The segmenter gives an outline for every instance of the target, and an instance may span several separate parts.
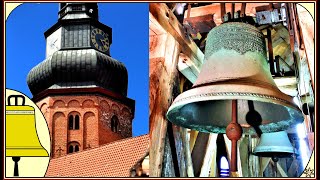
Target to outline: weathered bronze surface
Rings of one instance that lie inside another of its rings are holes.
[[[167,113],[167,118],[175,124],[188,128],[204,132],[221,133],[225,133],[225,128],[231,121],[231,101],[237,98],[238,116],[238,123],[243,127],[248,128],[250,127],[260,128],[261,132],[274,132],[284,130],[294,124],[303,120],[302,114],[298,107],[293,103],[293,99],[279,90],[271,76],[267,62],[266,51],[264,36],[258,29],[253,26],[247,24],[235,22],[226,23],[214,28],[209,32],[205,52],[205,60],[200,73],[193,87],[189,90],[179,95],[174,101]],[[254,132],[251,128],[248,132]]]

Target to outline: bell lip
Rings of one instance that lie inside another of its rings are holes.
[[[267,146],[262,147],[256,147],[253,152],[254,155],[259,156],[268,157],[272,157],[267,155],[268,154],[272,154],[270,153],[278,154],[276,153],[281,154],[285,155],[283,154],[291,155],[295,153],[295,151],[293,147],[289,147],[283,146],[279,147],[279,146]]]
[[[49,157],[49,155],[46,149],[42,148],[14,148],[6,147],[6,157]]]
[[[34,111],[34,107],[29,105],[22,105],[24,106],[20,105],[6,105],[6,110],[13,111],[19,111],[19,110],[23,111],[21,110],[26,111]]]
[[[206,92],[202,91],[202,93],[197,92],[191,95],[186,96],[186,94],[191,93],[189,92],[197,91],[197,88],[200,89],[198,88],[204,89],[205,85],[204,87],[199,87],[186,91],[177,96],[174,101],[169,108],[167,112],[167,116],[169,114],[171,110],[177,107],[188,104],[196,102],[204,101],[223,100],[248,100],[257,101],[282,105],[297,111],[301,113],[301,111],[299,107],[294,104],[293,100],[290,101],[290,96],[287,95],[281,92],[284,98],[280,98],[270,95],[256,93],[240,92],[212,92],[208,91]],[[185,96],[187,97],[182,97]]]
[[[276,104],[285,106],[288,110],[293,111],[293,113],[300,116],[294,119],[290,119],[282,121],[269,123],[268,125],[264,125],[260,126],[263,132],[263,133],[267,133],[285,130],[280,128],[281,124],[285,122],[289,122],[289,126],[296,124],[303,121],[302,111],[293,103],[293,100],[290,101],[290,97],[282,92],[278,93],[284,96],[280,98],[270,95],[255,93],[241,92],[214,92],[215,89],[211,88],[211,91],[207,89],[202,91],[201,89],[207,86],[203,86],[201,87],[197,87],[184,92],[176,97],[174,101],[168,109],[166,116],[168,120],[174,123],[176,122],[175,119],[169,119],[170,114],[173,110],[181,107],[188,104],[193,103],[204,101],[225,100],[250,100]],[[202,132],[213,133],[225,133],[225,127],[216,127],[208,129],[204,127],[200,127],[196,128],[192,126],[185,124],[183,127],[195,129]],[[248,130],[249,134],[253,134],[252,127],[249,127]],[[272,123],[276,125],[275,129],[270,129]],[[259,91],[253,89],[253,92],[257,92]],[[237,90],[235,87],[233,91]]]

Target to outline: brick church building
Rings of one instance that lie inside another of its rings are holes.
[[[34,100],[46,118],[50,133],[51,141],[51,159],[46,176],[129,176],[132,169],[146,156],[149,143],[148,135],[132,137],[132,122],[135,110],[135,101],[127,97],[128,75],[126,67],[119,61],[110,57],[110,46],[112,42],[112,29],[98,21],[98,3],[60,3],[59,21],[45,32],[46,44],[46,59],[32,69],[28,74],[27,81],[29,88],[33,95]],[[103,169],[94,173],[93,169],[99,169],[100,164]],[[110,168],[103,168],[108,163]],[[101,156],[107,157],[107,153],[110,158],[101,158]],[[117,167],[118,162],[123,169]],[[111,170],[112,166],[115,166],[115,171]],[[71,161],[75,164],[70,166]]]

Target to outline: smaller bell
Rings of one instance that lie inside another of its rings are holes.
[[[289,157],[294,153],[295,153],[295,150],[290,141],[285,131],[278,131],[280,132],[267,133],[263,133],[261,136],[259,144],[256,147],[253,152],[255,155],[263,157],[271,157],[274,163],[274,177],[277,177],[277,166],[278,158],[282,158]]]
[[[289,157],[295,152],[286,132],[284,131],[278,131],[280,132],[267,133],[263,133],[261,136],[259,144],[254,148],[253,154],[263,157],[276,157],[280,158],[285,157]]]

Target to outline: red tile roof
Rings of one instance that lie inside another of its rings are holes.
[[[94,149],[86,150],[81,152],[68,155],[59,158],[51,159],[49,165],[46,175],[48,177],[130,177],[130,170],[142,157],[146,155],[149,147],[149,134],[146,135],[124,139],[110,143]]]

